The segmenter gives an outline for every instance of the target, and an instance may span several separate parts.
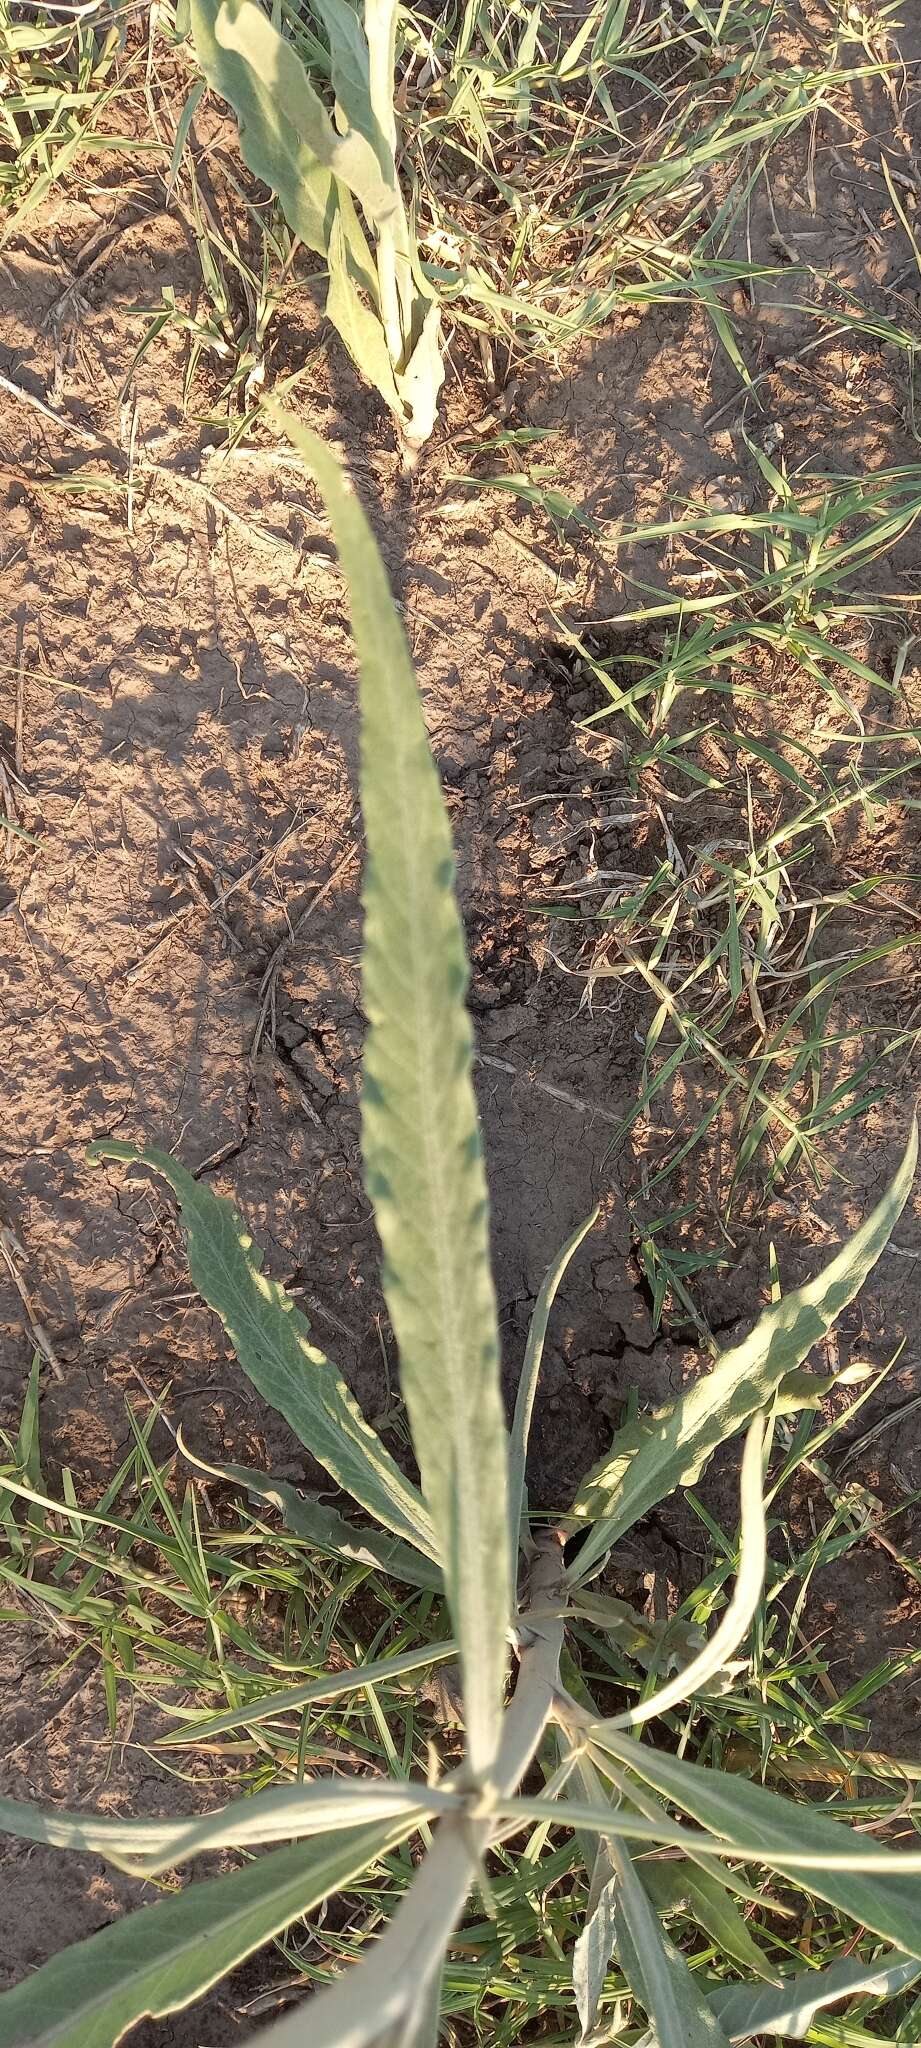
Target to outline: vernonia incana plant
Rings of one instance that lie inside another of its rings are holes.
[[[182,2008],[272,1936],[350,1885],[397,1845],[413,1843],[417,1868],[388,1924],[357,1965],[259,2034],[275,2048],[433,2048],[440,2035],[444,1958],[472,1891],[489,1888],[493,1849],[525,1835],[539,1884],[541,1854],[561,1831],[576,1831],[590,1876],[586,1925],[570,1961],[582,2044],[641,2039],[669,2048],[724,2048],[755,2033],[801,2035],[822,2007],[855,1991],[896,1992],[921,1975],[921,1852],[899,1853],[804,1803],[658,1746],[669,1715],[735,1674],[762,1592],[767,1557],[763,1477],[777,1416],[817,1404],[830,1383],[801,1368],[881,1254],[910,1190],[917,1151],[913,1135],[890,1190],[821,1275],[768,1308],[753,1330],[669,1407],[626,1421],[557,1528],[532,1536],[524,1479],[529,1427],[549,1310],[561,1277],[595,1218],[580,1224],[548,1274],[535,1310],[510,1434],[501,1408],[496,1307],[488,1260],[487,1197],[472,1079],[464,938],[453,891],[450,834],[404,637],[369,527],[330,454],[310,435],[278,415],[323,493],[350,596],[360,670],[361,788],[366,830],[363,1139],[366,1184],[384,1252],[383,1277],[420,1481],[405,1478],[284,1291],[267,1277],[238,1213],[165,1154],[102,1141],[93,1156],[136,1164],[165,1178],[178,1200],[194,1284],[225,1326],[243,1370],[363,1514],[360,1524],[276,1484],[271,1495],[321,1547],[364,1556],[404,1585],[444,1595],[455,1635],[431,1654],[458,1658],[463,1699],[464,1763],[439,1775],[346,1775],[280,1784],[201,1815],[132,1821],[2,1802],[0,1825],[30,1841],[100,1852],[121,1869],[151,1877],[220,1849],[252,1856],[241,1867],[135,1911],[54,1959],[0,1999],[1,2048],[110,2048],[137,2020]],[[587,1622],[615,1631],[630,1613],[592,1582],[623,1535],[673,1490],[691,1484],[723,1441],[742,1434],[740,1551],[734,1590],[710,1638],[682,1651],[682,1668],[649,1673],[633,1703],[613,1715],[594,1702],[578,1646]],[[853,1937],[831,1967],[779,1970],[761,1956],[739,1911],[754,1868],[850,1919]],[[683,1888],[693,1887],[741,1971],[737,1982],[708,1980],[669,1938],[660,1916]],[[424,1662],[416,1651],[268,1694],[263,1717],[385,1682]],[[260,1710],[250,1702],[211,1718],[209,1736],[254,1724]],[[612,1958],[632,1999],[629,2025],[604,1993]],[[68,1528],[94,1519],[68,1505]],[[183,1743],[182,1720],[160,1747]]]
[[[443,375],[439,305],[424,279],[397,172],[397,130],[394,103],[396,0],[364,0],[364,29],[349,0],[316,0],[316,12],[327,36],[335,119],[326,108],[297,49],[254,0],[190,0],[190,21],[197,54],[208,83],[231,104],[239,122],[241,152],[249,168],[276,192],[289,225],[305,246],[325,257],[330,275],[325,311],[362,374],[377,388],[395,418],[408,451],[417,450],[432,432]]]

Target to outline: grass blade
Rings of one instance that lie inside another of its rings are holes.
[[[578,1224],[546,1271],[532,1314],[521,1375],[518,1387],[509,1447],[509,1523],[512,1566],[514,1571],[520,1541],[522,1515],[526,1508],[525,1469],[530,1426],[550,1312],[560,1284],[575,1253],[598,1219],[598,1206]]]
[[[453,1638],[389,1657],[385,1657],[291,1687],[276,1690],[204,1721],[197,1712],[193,1716],[193,1734],[183,1726],[158,1739],[155,1748],[194,1746],[217,1735],[277,1718],[284,1714],[300,1712],[304,1707],[343,1698],[381,1683],[385,1684],[457,1658],[457,1645]]]

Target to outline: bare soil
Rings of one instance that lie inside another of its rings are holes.
[[[44,1379],[43,1427],[50,1467],[67,1462],[90,1500],[128,1443],[126,1410],[161,1392],[195,1448],[309,1479],[308,1459],[252,1392],[190,1287],[171,1200],[145,1177],[85,1165],[87,1141],[108,1134],[165,1146],[239,1203],[275,1274],[297,1292],[370,1417],[385,1410],[392,1354],[358,1152],[360,868],[354,664],[343,590],[312,489],[271,440],[222,460],[205,416],[214,373],[205,365],[183,412],[184,336],[168,332],[131,368],[143,321],[165,284],[192,310],[201,288],[196,257],[156,178],[102,158],[51,197],[2,258],[0,370],[22,393],[0,392],[2,636],[0,743],[29,842],[10,836],[0,896],[0,1205],[26,1256],[19,1270],[59,1367]],[[648,873],[667,819],[692,845],[730,827],[727,797],[633,805],[613,727],[579,728],[601,699],[560,657],[556,613],[582,624],[624,609],[621,563],[601,534],[556,536],[537,514],[457,487],[457,440],[496,403],[462,334],[453,342],[444,424],[412,476],[403,471],[388,422],[321,325],[309,285],[293,283],[273,334],[270,379],[315,350],[297,409],[342,450],[375,525],[405,621],[453,819],[467,928],[508,1394],[513,1392],[529,1314],[549,1255],[600,1195],[606,1219],[573,1268],[556,1321],[534,1422],[534,1497],[564,1506],[634,1383],[644,1401],[671,1394],[698,1363],[680,1321],[655,1333],[623,1198],[642,1172],[641,1146],[612,1163],[611,1132],[635,1096],[648,1008],[623,986],[581,1009],[582,983],[561,972],[535,904],[588,863]],[[560,367],[517,365],[507,420],[549,427],[559,486],[601,520],[663,517],[670,493],[755,500],[758,477],[740,434],[738,381],[699,306],[626,310]],[[788,465],[870,472],[917,458],[900,360],[847,338],[799,356],[815,333],[782,275],[735,304],[738,331],[768,419],[782,425]],[[772,159],[773,202],[781,234],[877,305],[921,329],[917,283],[879,171],[879,145],[893,134],[893,101],[876,81],[854,97],[849,131],[824,116]],[[111,1775],[100,1683],[52,1683],[60,1648],[29,1627],[5,1633],[0,1766],[4,1792],[158,1809],[176,1793],[133,1738]],[[734,1268],[700,1290],[714,1328],[732,1329],[758,1308],[773,1240],[787,1286],[806,1274],[880,1193],[896,1159],[918,1078],[905,1062],[886,1104],[844,1130],[823,1192],[796,1185],[737,1220]],[[0,1955],[9,1982],[141,1895],[97,1863],[4,1844]],[[921,1602],[894,1560],[868,1542],[824,1591],[815,1629],[834,1628],[836,1683],[914,1641]],[[878,1365],[905,1346],[865,1425],[921,1391],[918,1205],[837,1340]],[[845,841],[846,862],[864,874],[918,869],[915,817],[895,807]],[[33,1344],[22,1298],[0,1272],[0,1424],[15,1428]],[[921,1486],[921,1410],[868,1452],[859,1476],[891,1502]],[[700,1529],[679,1511],[639,1533],[636,1569],[685,1583]],[[239,2039],[233,1997],[135,2037],[158,2048]],[[875,1729],[898,1753],[919,1751],[914,1687],[888,1694]],[[898,120],[921,142],[921,33],[905,30]],[[704,1217],[715,1213],[730,1161],[721,1133],[690,1183]],[[901,955],[898,982],[873,988],[873,1015],[908,1020],[920,999]],[[921,596],[916,538],[879,570],[879,584]],[[775,222],[759,197],[748,224],[754,260],[777,263]],[[921,713],[918,663],[908,658],[903,722]],[[797,686],[788,729],[807,731],[818,707]],[[631,573],[661,583],[670,565],[647,549]],[[902,1548],[919,1552],[916,1510],[899,1523]],[[105,230],[105,260],[84,260]]]

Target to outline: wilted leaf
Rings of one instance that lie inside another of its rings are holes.
[[[263,81],[244,56],[218,40],[215,29],[222,12],[221,0],[191,0],[191,27],[197,55],[209,85],[231,105],[239,122],[241,152],[250,171],[277,193],[286,218],[294,233],[311,249],[325,257],[334,218],[340,219],[353,275],[375,300],[377,292],[376,270],[350,194],[282,112],[271,86]]]
[[[509,1447],[509,1490],[510,1550],[514,1570],[521,1536],[521,1520],[525,1505],[525,1470],[530,1427],[550,1313],[559,1286],[573,1256],[598,1218],[599,1211],[597,1207],[578,1224],[546,1271],[531,1317],[523,1364],[518,1387]]]
[[[392,217],[397,206],[393,186],[386,181],[376,154],[364,135],[351,127],[339,136],[296,51],[254,0],[223,0],[213,23],[216,44],[242,59],[252,80],[256,80],[276,111],[288,123],[319,164],[350,189],[360,202],[369,221],[378,226]],[[274,177],[267,180],[278,189]]]
[[[202,1854],[224,1848],[251,1848],[275,1841],[353,1830],[357,1826],[406,1819],[408,1833],[425,1817],[453,1806],[451,1795],[443,1790],[387,1779],[322,1779],[273,1787],[199,1816],[130,1819],[98,1814],[83,1814],[0,1798],[0,1832],[63,1849],[76,1849],[98,1853],[120,1868],[136,1875],[155,1876]]]
[[[412,445],[419,446],[428,438],[433,429],[436,417],[438,396],[444,380],[444,366],[441,348],[441,309],[435,301],[430,301],[425,312],[420,336],[406,367],[397,377],[397,389],[407,417],[406,438]]]
[[[398,392],[384,327],[380,318],[363,301],[349,268],[341,225],[334,220],[328,245],[329,285],[326,303],[326,313],[339,334],[353,360],[363,375],[380,393],[388,407],[401,423],[405,423],[404,409]]]

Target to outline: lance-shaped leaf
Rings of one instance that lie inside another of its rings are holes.
[[[216,42],[225,50],[240,57],[249,72],[320,165],[349,188],[359,200],[369,221],[377,226],[393,217],[396,205],[394,186],[386,181],[376,154],[364,135],[352,128],[338,134],[296,51],[254,0],[223,0],[213,25]]]
[[[352,1829],[349,1834],[277,1851],[226,1877],[190,1885],[177,1896],[123,1917],[83,1942],[71,1946],[0,1997],[0,2048],[113,2048],[140,2019],[161,2017],[187,2005],[295,1919],[343,1888],[410,1831],[413,1823],[405,1820]]]
[[[613,1891],[616,1951],[627,1980],[649,2018],[657,2048],[727,2048],[727,2038],[694,1978],[685,1959],[664,1932],[643,1887],[625,1844],[612,1839],[608,1846],[614,1868]]]
[[[698,1380],[677,1402],[618,1430],[610,1452],[586,1479],[570,1511],[574,1521],[594,1524],[572,1565],[572,1576],[582,1578],[631,1526],[677,1487],[694,1484],[718,1445],[745,1427],[800,1364],[858,1292],[886,1244],[908,1197],[917,1162],[917,1130],[913,1128],[905,1154],[889,1189],[868,1218],[820,1275],[764,1311],[748,1338],[721,1355],[713,1369]]]
[[[435,1554],[434,1531],[416,1488],[406,1480],[361,1412],[334,1366],[310,1341],[308,1321],[279,1286],[260,1271],[261,1258],[233,1203],[195,1179],[168,1154],[152,1149],[144,1152],[114,1140],[101,1140],[89,1148],[88,1159],[115,1158],[151,1168],[168,1182],[178,1199],[187,1242],[190,1272],[196,1288],[224,1325],[241,1367],[264,1398],[284,1416],[306,1447],[335,1480],[385,1526],[431,1556]]]
[[[356,1826],[406,1818],[411,1826],[434,1813],[456,1809],[457,1797],[444,1790],[387,1779],[326,1780],[273,1787],[200,1816],[128,1819],[98,1814],[83,1814],[0,1798],[0,1832],[52,1846],[100,1853],[118,1867],[136,1875],[155,1876],[206,1852],[229,1848],[245,1849],[270,1842],[354,1830]]]
[[[800,1973],[769,1987],[745,1985],[720,1985],[709,1993],[709,2002],[731,2042],[742,2042],[756,2035],[778,2035],[793,2039],[804,2039],[817,2013],[846,1996],[867,1995],[888,1998],[913,1985],[921,1974],[921,1963],[896,1951],[887,1952],[870,1964],[856,1958]]]
[[[615,1899],[617,1880],[611,1877],[603,1886],[574,1947],[572,1970],[573,1989],[580,2026],[579,2047],[588,2042],[595,2029],[606,1978],[613,1952],[616,1934]]]
[[[361,676],[361,794],[369,850],[365,884],[364,1000],[369,1026],[364,1068],[363,1133],[366,1179],[384,1251],[384,1289],[400,1353],[401,1381],[461,1652],[469,1757],[476,1773],[488,1770],[496,1753],[510,1614],[506,1433],[500,1395],[496,1305],[489,1264],[486,1184],[473,1087],[471,1029],[464,1002],[469,969],[454,891],[450,832],[403,630],[394,608],[380,556],[363,513],[326,448],[291,419],[281,420],[321,487],[348,587]]]
[[[312,1495],[304,1495],[288,1482],[267,1475],[255,1468],[231,1464],[214,1465],[191,1451],[179,1431],[178,1436],[184,1456],[200,1470],[246,1490],[252,1496],[277,1508],[290,1532],[315,1550],[361,1563],[418,1588],[442,1592],[444,1583],[438,1566],[409,1545],[383,1530],[351,1523],[334,1508]]]
[[[676,1758],[625,1737],[593,1731],[592,1740],[707,1829],[745,1860],[759,1859],[912,1956],[921,1957],[921,1871],[907,1866],[920,1860],[886,1848],[857,1831],[758,1785]]]
[[[229,24],[221,0],[190,0],[190,19],[195,50],[209,85],[231,105],[239,122],[241,152],[251,172],[277,193],[289,225],[308,248],[325,257],[334,218],[341,222],[352,272],[374,299],[377,292],[376,270],[350,194],[335,174],[332,162],[324,161],[281,109],[271,82],[260,75],[247,56],[217,38],[218,19],[224,32]],[[328,144],[327,129],[321,131]]]
[[[718,1949],[742,1969],[760,1978],[773,1979],[776,1974],[770,1962],[754,1940],[747,1923],[726,1886],[716,1872],[694,1864],[689,1859],[662,1861],[646,1859],[639,1870],[643,1885],[660,1916],[682,1910],[689,1911],[696,1923],[708,1933]]]

